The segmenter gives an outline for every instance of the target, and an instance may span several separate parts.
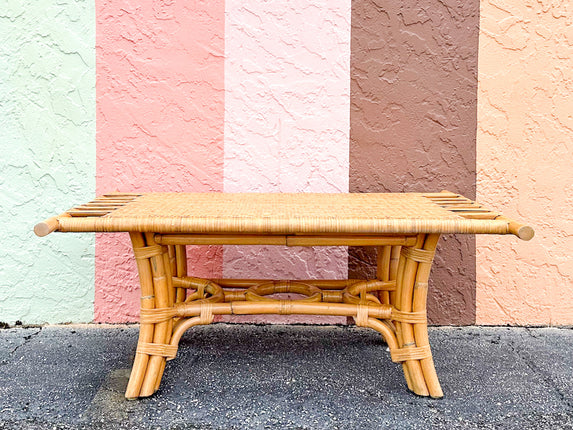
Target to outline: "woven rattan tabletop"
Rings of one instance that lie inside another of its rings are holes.
[[[38,235],[44,235],[56,230],[72,232],[111,232],[132,231],[161,233],[216,234],[230,233],[241,234],[319,234],[323,235],[352,234],[459,233],[515,234],[525,240],[533,237],[533,230],[458,194],[447,192],[436,193],[373,193],[327,194],[305,193],[186,193],[106,194],[88,203],[71,209],[36,226],[35,230]]]

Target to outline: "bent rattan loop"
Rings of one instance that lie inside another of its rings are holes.
[[[434,256],[434,252],[426,250],[407,247],[402,247],[401,251],[401,255],[406,258],[421,263],[426,263],[431,264],[433,260]]]
[[[431,352],[429,344],[424,346],[414,347],[407,347],[391,350],[391,357],[392,361],[397,363],[412,360],[419,360],[431,357]]]
[[[361,304],[367,302],[373,302],[379,304],[380,304],[380,301],[372,294],[365,294],[363,298],[358,296],[351,295],[348,291],[344,290],[343,293],[343,301],[344,303],[355,304]]]
[[[376,302],[374,303],[381,304],[381,302],[378,297],[373,294],[369,293],[366,293],[364,296],[366,300],[367,301]]]
[[[143,342],[139,342],[137,346],[137,353],[147,354],[153,356],[161,356],[166,358],[171,359],[175,358],[177,353],[178,345],[162,344]]]
[[[265,296],[277,293],[294,293],[304,295],[308,297],[297,300],[308,302],[320,302],[322,299],[322,291],[317,287],[302,282],[292,281],[271,281],[252,286],[247,289],[245,293],[245,297],[247,301],[258,301],[262,300],[267,301],[276,301],[277,299]]]
[[[211,282],[211,281],[207,279],[194,277],[184,276],[178,277],[174,276],[172,280],[174,287],[178,288],[197,289],[202,285],[205,285]]]
[[[196,290],[193,294],[189,295],[185,301],[188,302],[199,300],[211,302],[225,302],[225,294],[221,286],[211,280],[191,277],[173,277],[173,285],[177,288],[195,288]],[[205,297],[207,293],[210,297]]]
[[[133,250],[136,259],[146,259],[162,255],[163,251],[163,247],[160,245],[151,245],[144,247],[138,248]]]
[[[375,291],[395,291],[396,287],[396,280],[388,281],[383,281],[376,279],[372,280],[360,281],[349,286],[343,290],[343,303],[360,304],[368,301],[380,304],[380,300],[374,295],[369,293]]]
[[[394,291],[396,288],[396,281],[383,281],[375,279],[373,280],[368,280],[355,283],[348,287],[347,290],[350,295],[357,296],[362,293],[365,293],[375,291]]]

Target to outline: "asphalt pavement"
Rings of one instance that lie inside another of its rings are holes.
[[[137,341],[137,325],[71,325],[0,329],[0,429],[357,429],[573,429],[573,330],[553,328],[466,327],[437,327],[429,329],[435,364],[446,397],[438,400],[416,396],[407,390],[400,365],[391,362],[386,346],[375,331],[356,327],[215,324],[189,330],[181,342],[177,358],[168,362],[160,390],[149,398],[129,402],[123,396]]]

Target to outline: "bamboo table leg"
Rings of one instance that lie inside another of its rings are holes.
[[[173,277],[184,277],[187,273],[186,253],[185,246],[163,245],[156,243],[153,233],[143,233],[132,232],[130,235],[139,274],[141,290],[141,310],[139,339],[134,362],[125,395],[129,399],[151,396],[158,390],[167,360],[175,358],[180,338],[185,329],[201,324],[210,324],[213,320],[213,314],[203,315],[196,318],[188,318],[183,321],[174,315],[174,306],[186,302],[186,290],[174,284]],[[208,285],[208,281],[199,280],[198,284]],[[203,297],[203,293],[196,293],[190,297],[199,296]]]
[[[141,323],[139,338],[136,354],[125,396],[130,399],[152,395],[158,389],[165,366],[166,357],[174,356],[177,349],[169,344],[173,325],[172,319],[156,323]],[[168,247],[156,244],[153,238],[153,234],[130,233],[139,274],[141,289],[141,310],[173,307],[175,293],[172,284],[172,267]]]
[[[401,357],[394,356],[393,359],[404,359],[404,373],[409,388],[418,395],[439,398],[443,395],[434,366],[427,333],[426,304],[428,285],[428,280],[436,246],[439,239],[439,234],[419,234],[416,245],[409,247],[402,247],[396,277],[395,308],[402,313],[424,314],[424,318],[419,319],[415,322],[395,321],[397,338],[401,353]]]

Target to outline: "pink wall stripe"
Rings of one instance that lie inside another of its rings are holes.
[[[112,191],[223,191],[224,54],[224,0],[204,2],[168,2],[120,0],[115,2],[96,0],[97,146],[97,194]],[[97,236],[96,245],[96,276],[95,321],[135,321],[139,307],[139,289],[127,234]],[[221,276],[222,249],[215,248],[190,251],[190,266],[196,276]]]
[[[224,192],[348,192],[349,118],[350,2],[346,0],[251,2],[247,5],[239,0],[228,0],[226,4],[225,43],[225,133]],[[347,250],[343,248],[319,249],[289,249],[274,247],[229,247],[224,248],[224,277],[341,278],[347,276]],[[297,317],[289,317],[288,321],[296,321]]]

